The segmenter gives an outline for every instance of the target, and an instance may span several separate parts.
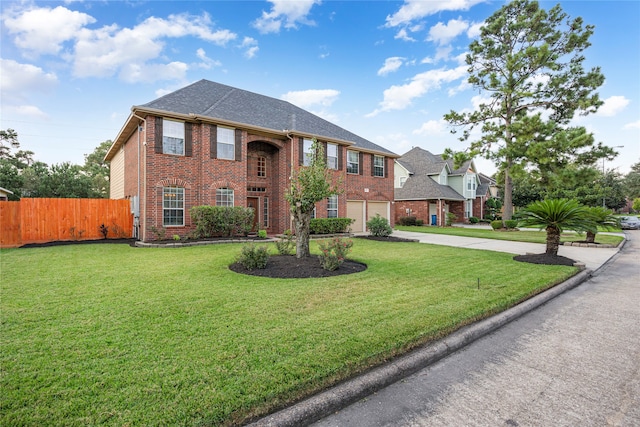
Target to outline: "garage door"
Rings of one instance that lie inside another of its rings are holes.
[[[352,232],[356,233],[364,231],[364,201],[347,201],[347,217],[355,220],[351,225]]]
[[[389,202],[378,202],[368,201],[368,214],[367,216],[368,220],[374,217],[378,214],[382,217],[388,220],[389,218],[388,210]]]

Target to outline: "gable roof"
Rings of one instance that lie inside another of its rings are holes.
[[[398,160],[401,165],[411,173],[415,175],[439,175],[445,167],[451,170],[445,161],[439,156],[433,154],[419,147],[414,147],[408,152],[401,156]]]
[[[323,140],[346,143],[364,151],[377,153],[391,157],[399,157],[398,155],[372,142],[286,101],[240,89],[203,79],[190,85],[145,104],[133,107],[129,121],[136,112],[144,113],[177,115],[185,118],[202,119],[233,125],[270,131],[282,135],[290,133],[317,138]],[[127,131],[134,128],[125,124],[114,144],[113,149],[121,138],[125,138],[132,133]]]

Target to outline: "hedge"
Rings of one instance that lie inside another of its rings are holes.
[[[192,220],[196,227],[195,232],[198,238],[207,237],[216,237],[220,236],[229,237],[239,235],[247,235],[251,230],[253,226],[254,214],[253,209],[242,207],[227,207],[203,205],[191,208],[190,213]]]
[[[332,234],[345,233],[349,231],[349,227],[354,220],[350,218],[312,218],[310,222],[310,234]]]

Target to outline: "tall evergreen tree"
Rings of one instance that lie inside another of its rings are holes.
[[[541,9],[537,1],[515,0],[504,6],[486,20],[478,40],[472,42],[466,59],[469,75],[468,81],[475,88],[489,96],[488,100],[480,105],[477,111],[467,113],[449,112],[444,118],[456,129],[463,128],[462,140],[467,141],[471,136],[471,130],[479,126],[483,132],[480,139],[471,143],[471,150],[494,160],[504,174],[504,219],[510,219],[513,214],[511,169],[527,155],[528,146],[535,143],[536,126],[566,126],[575,115],[595,112],[602,102],[594,91],[604,83],[604,77],[597,66],[586,72],[583,66],[584,58],[583,51],[590,46],[589,38],[593,33],[594,26],[584,24],[580,17],[571,20],[558,4],[548,11]],[[541,112],[549,119],[544,121],[538,116]],[[537,115],[538,120],[530,120]]]

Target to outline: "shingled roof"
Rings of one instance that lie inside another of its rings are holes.
[[[449,186],[440,184],[430,177],[433,175],[439,175],[445,167],[451,172],[452,168],[441,156],[433,154],[419,147],[415,147],[403,155],[397,161],[412,174],[402,187],[394,190],[396,200],[433,200],[435,199],[457,201],[464,201],[465,198]]]
[[[240,89],[203,79],[186,87],[134,108],[162,111],[218,120],[270,130],[280,133],[287,131],[329,140],[349,142],[363,150],[397,157],[397,154],[286,101]]]

